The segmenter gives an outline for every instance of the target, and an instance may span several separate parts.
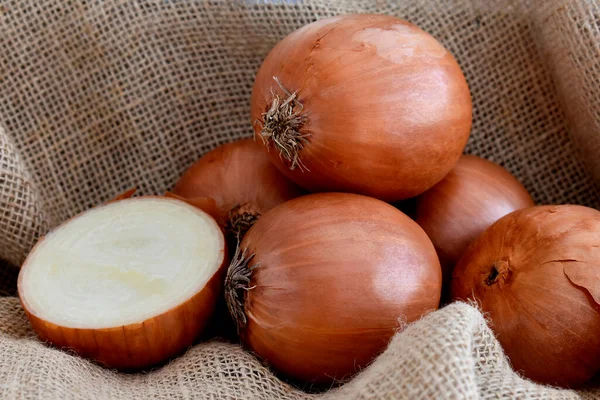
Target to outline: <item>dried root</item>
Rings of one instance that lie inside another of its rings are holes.
[[[225,230],[228,237],[238,243],[240,242],[246,233],[258,219],[261,214],[251,208],[247,203],[243,205],[239,205],[230,210],[227,221],[225,225]]]
[[[265,145],[269,146],[272,144],[279,152],[280,158],[288,163],[290,170],[294,170],[297,166],[301,171],[308,170],[300,158],[299,153],[308,142],[308,138],[311,134],[302,133],[301,130],[307,119],[306,115],[302,114],[303,106],[297,99],[297,95],[298,91],[291,93],[283,86],[277,77],[272,77],[287,97],[284,99],[271,88],[272,100],[271,106],[267,111],[262,114],[262,121],[256,120],[254,123],[260,125],[262,129],[260,135]]]
[[[247,255],[247,248],[241,252],[239,242],[233,257],[226,276],[225,283],[225,297],[228,308],[237,328],[238,334],[242,333],[247,323],[247,319],[244,308],[246,293],[256,286],[250,286],[251,276],[254,269],[259,267],[260,263],[250,267],[249,264],[255,254]]]

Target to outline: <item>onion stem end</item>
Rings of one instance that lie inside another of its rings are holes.
[[[252,210],[249,204],[245,204],[236,206],[230,210],[225,226],[225,230],[228,237],[235,241],[240,242],[246,233],[258,219],[260,217],[260,213]]]
[[[236,325],[238,334],[241,335],[247,324],[247,317],[245,311],[244,304],[247,292],[255,287],[250,285],[253,270],[261,264],[249,265],[250,261],[254,258],[255,254],[247,255],[247,247],[242,252],[239,241],[234,255],[228,269],[225,281],[225,299],[230,313]]]

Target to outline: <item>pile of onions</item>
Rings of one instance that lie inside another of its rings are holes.
[[[491,321],[491,325],[515,369],[534,381],[547,384],[574,387],[584,384],[600,371],[600,260],[600,211],[581,206],[562,205],[558,206],[539,206],[513,212],[496,222],[471,244],[456,267],[453,275],[452,292],[454,299],[475,298]]]
[[[258,143],[262,143],[279,169],[299,185],[313,192],[336,191],[364,194],[388,201],[396,201],[418,195],[440,181],[457,162],[469,137],[472,119],[472,102],[466,81],[456,60],[436,39],[416,26],[398,18],[382,15],[346,15],[319,20],[294,31],[275,46],[265,59],[256,76],[251,97],[251,115]]]
[[[126,370],[152,367],[182,352],[211,327],[236,327],[243,344],[284,376],[321,386],[348,380],[381,353],[399,328],[438,308],[444,284],[452,271],[451,296],[453,300],[475,299],[486,314],[514,368],[539,383],[574,387],[587,383],[600,369],[600,211],[573,205],[536,207],[524,187],[502,167],[474,156],[461,156],[471,130],[472,106],[468,85],[456,60],[435,38],[412,24],[388,15],[342,15],[308,24],[287,36],[268,54],[256,76],[250,101],[255,137],[219,146],[191,165],[167,195],[132,198],[133,190],[67,221],[39,240],[22,266],[18,281],[19,295],[26,314],[39,338],[61,348],[68,348],[105,366]],[[415,221],[385,201],[413,209]],[[227,250],[236,251],[229,261]]]
[[[173,188],[173,194],[195,202],[205,202],[212,198],[216,203],[216,219],[226,232],[229,239],[240,239],[261,214],[279,204],[302,194],[302,190],[278,171],[261,149],[252,139],[244,139],[222,145],[207,153],[185,171]],[[229,240],[231,247],[235,249],[235,240]]]
[[[146,197],[130,198],[131,191],[103,205],[91,209],[67,221],[40,239],[23,264],[18,281],[18,292],[27,316],[38,336],[60,348],[67,348],[106,366],[125,370],[149,367],[165,361],[187,349],[200,335],[213,313],[225,274],[225,242],[222,231],[212,217],[198,208],[175,199],[163,197]]]
[[[531,207],[535,205],[530,195],[520,182],[502,167],[485,159],[470,155],[463,155],[457,164],[444,179],[422,195],[417,198],[415,209],[415,220],[424,230],[432,241],[438,253],[442,267],[445,287],[449,282],[454,267],[470,243],[486,229],[503,216],[519,209]]]
[[[245,236],[229,268],[225,284],[225,295],[231,312],[238,325],[242,341],[253,351],[280,372],[292,378],[318,384],[331,384],[333,380],[346,380],[367,364],[387,346],[389,340],[400,327],[399,320],[410,323],[438,307],[441,290],[441,269],[433,245],[421,228],[403,213],[386,203],[366,196],[338,193],[325,193],[305,196],[286,202],[263,215]]]

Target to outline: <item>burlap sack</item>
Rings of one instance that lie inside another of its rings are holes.
[[[539,203],[574,203],[600,207],[599,190],[590,176],[600,176],[595,159],[600,150],[600,8],[593,0],[411,1],[298,1],[91,1],[12,0],[0,2],[0,257],[18,266],[38,236],[70,216],[135,185],[144,193],[159,193],[171,187],[182,171],[203,153],[221,143],[250,135],[249,100],[254,73],[271,47],[291,31],[318,18],[353,12],[386,13],[406,18],[435,35],[459,59],[471,88],[475,107],[473,131],[467,150],[500,163],[516,174]],[[310,394],[281,381],[239,346],[215,340],[198,344],[172,363],[147,374],[122,374],[103,369],[77,357],[46,346],[35,339],[15,297],[0,298],[0,399],[54,398],[59,399],[155,398],[166,399],[345,399],[530,398],[541,399],[600,398],[595,390],[573,392],[540,386],[523,379],[513,372],[479,310],[465,304],[450,305],[411,325],[393,339],[387,351],[350,383],[325,393]],[[13,296],[17,269],[5,267],[0,276],[0,293]]]

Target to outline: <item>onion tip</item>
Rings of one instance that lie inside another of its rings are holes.
[[[239,243],[246,233],[258,219],[261,214],[253,209],[248,203],[236,206],[229,211],[228,218],[225,224],[225,230],[227,235],[232,238],[237,240]]]
[[[227,272],[224,288],[226,301],[230,314],[233,319],[239,336],[247,324],[247,318],[244,309],[244,304],[246,293],[256,287],[250,285],[251,277],[253,270],[261,264],[250,266],[249,264],[256,254],[247,254],[247,247],[242,251],[238,241],[235,253]]]
[[[491,270],[485,281],[486,286],[491,286],[497,283],[501,285],[505,282],[508,277],[510,270],[509,265],[507,261],[499,261],[501,262],[496,262],[491,266]]]
[[[302,133],[301,130],[307,119],[306,115],[302,114],[303,105],[297,98],[298,91],[292,92],[285,88],[276,76],[272,77],[287,97],[283,98],[272,89],[271,90],[272,101],[271,107],[262,114],[262,121],[255,119],[255,125],[261,125],[261,130],[260,135],[264,145],[268,148],[272,144],[279,152],[280,158],[289,164],[289,169],[293,170],[297,167],[302,171],[309,170],[303,163],[299,156],[300,151],[308,141],[310,134]]]

